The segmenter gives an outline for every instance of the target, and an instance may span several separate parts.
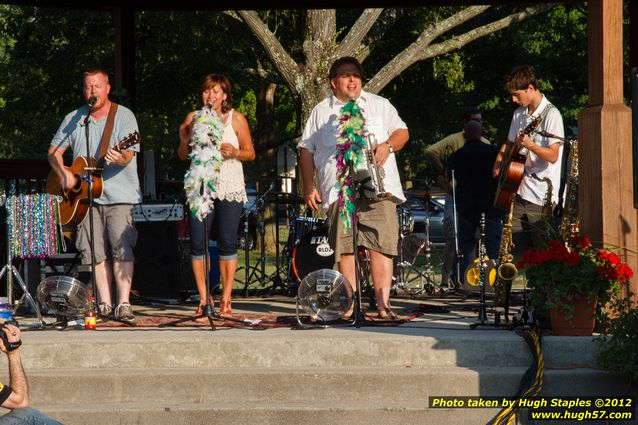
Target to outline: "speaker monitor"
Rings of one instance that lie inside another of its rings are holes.
[[[178,255],[177,222],[137,222],[138,238],[135,250],[135,266],[133,282],[133,289],[137,291],[142,298],[178,299],[179,295],[180,268]]]

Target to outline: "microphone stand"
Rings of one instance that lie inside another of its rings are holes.
[[[354,165],[352,160],[349,165],[350,176],[353,178],[354,190],[352,191],[353,195],[353,211],[351,219],[352,225],[353,256],[354,262],[355,284],[355,290],[353,296],[354,309],[353,312],[353,321],[350,325],[359,328],[365,323],[365,317],[362,310],[361,291],[361,284],[358,254],[358,244],[357,240],[358,234],[357,209],[357,204],[356,197],[359,192],[360,183],[354,182]],[[336,225],[343,225],[337,221]]]
[[[87,182],[88,192],[89,231],[89,242],[91,254],[91,262],[90,266],[91,272],[91,290],[96,301],[92,306],[94,313],[98,313],[98,307],[101,300],[96,284],[96,274],[95,270],[96,266],[94,233],[94,214],[93,209],[94,203],[93,188],[92,190],[93,183],[92,174],[97,171],[97,161],[89,161],[89,157],[92,159],[90,152],[89,133],[90,118],[95,102],[92,97],[88,104],[88,113],[84,120],[87,164],[84,168],[85,174],[81,177]]]
[[[452,199],[453,197],[453,213],[454,235],[455,248],[456,262],[456,281],[454,282],[455,288],[457,291],[460,287],[461,277],[461,262],[463,255],[460,250],[458,238],[458,222],[457,207],[455,185],[455,171],[453,168],[451,171]]]

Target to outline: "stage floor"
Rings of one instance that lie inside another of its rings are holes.
[[[390,303],[398,316],[398,320],[379,320],[375,310],[368,305],[368,300],[364,300],[363,307],[367,326],[395,326],[460,329],[469,329],[470,324],[477,323],[480,304],[478,294],[470,293],[454,293],[445,295],[411,297],[407,296],[393,296]],[[287,327],[292,328],[298,326],[295,297],[285,296],[251,297],[234,296],[232,303],[233,315],[231,320],[215,315],[214,322],[216,326],[233,328],[242,327],[257,327],[263,329],[274,327]],[[193,301],[134,298],[132,303],[136,318],[136,327],[145,328],[153,327],[161,328],[181,319],[186,320],[176,325],[182,327],[209,327],[210,323],[205,319],[201,321],[187,320],[196,314],[197,302]],[[16,316],[22,328],[26,330],[39,328],[43,326],[36,315],[22,308]],[[97,329],[127,328],[132,326],[113,320],[104,321],[98,320]],[[493,302],[489,297],[485,303],[488,314],[486,323],[494,323]],[[70,318],[66,328],[71,329],[83,328],[83,318]],[[44,310],[42,316],[48,327],[56,324],[56,316]],[[313,324],[306,312],[300,309],[299,316],[303,324]],[[349,326],[351,322],[344,320],[336,320],[326,323],[331,326]],[[521,309],[517,300],[514,296],[514,304],[510,309],[510,318]],[[214,308],[217,314],[219,307],[217,303]],[[57,328],[64,328],[63,324],[58,324]]]

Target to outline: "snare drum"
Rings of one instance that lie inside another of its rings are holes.
[[[411,210],[408,208],[400,206],[397,206],[397,216],[399,227],[399,231],[401,235],[406,236],[412,233],[414,228],[414,219]]]
[[[325,220],[317,218],[312,217],[300,216],[296,216],[292,225],[291,230],[292,234],[288,237],[293,246],[297,244],[301,239],[304,236],[308,233],[323,225]]]

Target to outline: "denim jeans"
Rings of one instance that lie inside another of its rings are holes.
[[[0,425],[62,425],[61,423],[49,417],[37,409],[28,407],[26,408],[15,409],[10,412],[0,417]]]
[[[209,235],[216,232],[216,237],[219,256],[220,260],[229,260],[237,257],[237,251],[236,247],[238,230],[243,204],[239,202],[215,200],[214,206],[214,210],[206,216],[206,218]],[[191,253],[191,258],[203,258],[205,251],[208,246],[207,238],[204,237],[204,222],[190,215],[190,231]]]

